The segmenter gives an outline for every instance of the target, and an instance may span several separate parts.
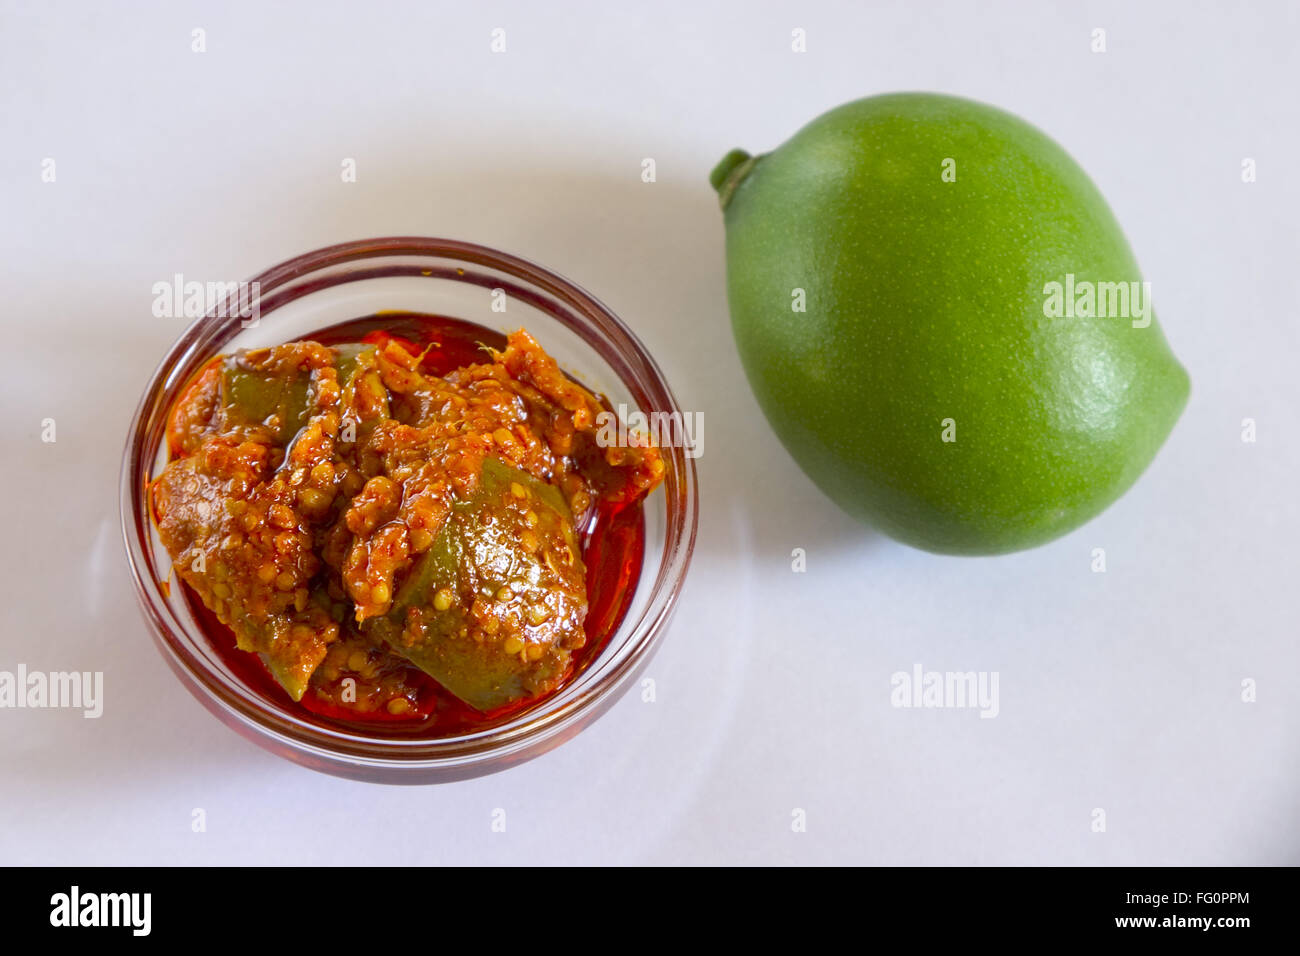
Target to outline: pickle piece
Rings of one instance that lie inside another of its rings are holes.
[[[246,620],[236,623],[237,646],[246,651],[260,651],[263,660],[272,675],[294,701],[300,701],[309,685],[311,677],[324,658],[330,642],[337,638],[338,627],[320,608],[313,608],[308,615],[296,615],[307,619],[308,624],[295,623],[287,627],[282,626],[270,629],[274,637],[261,636],[252,640],[259,631]]]
[[[249,363],[246,352],[227,357],[223,362],[221,382],[221,401],[230,423],[243,426],[258,425],[268,428],[275,443],[284,446],[303,428],[311,414],[310,391],[312,372],[307,369],[285,369],[275,364],[263,367]],[[367,350],[373,352],[375,347],[360,343],[348,343],[331,348],[340,389],[348,385],[360,367],[360,356]]]
[[[375,346],[362,343],[344,343],[332,347],[335,357],[334,365],[337,372],[338,382],[341,389],[348,385],[359,366],[359,358],[363,352],[375,352]]]
[[[272,674],[294,701],[301,698],[310,677],[339,633],[339,625],[319,602],[298,606],[297,590],[309,587],[314,572],[311,531],[300,528],[277,530],[275,534],[248,534],[249,524],[265,527],[271,511],[288,507],[267,482],[266,446],[223,439],[210,441],[204,453],[172,461],[150,487],[160,540],[173,557],[174,569],[222,623],[231,629],[240,650],[261,654]]]
[[[338,383],[343,397],[342,410],[345,425],[340,434],[345,444],[365,439],[378,422],[390,417],[389,395],[377,367],[377,350],[375,346],[364,344],[347,344],[334,347]]]
[[[244,362],[241,356],[233,356],[225,360],[221,386],[222,403],[232,423],[244,425],[264,425],[278,444],[284,445],[302,428],[308,417],[307,399],[309,378],[307,374],[296,374],[291,377],[251,368]]]
[[[587,609],[585,572],[570,511],[560,491],[497,459],[485,459],[477,491],[452,505],[451,513],[428,551],[423,554],[397,592],[389,614],[366,621],[362,628],[438,681],[447,691],[479,711],[491,711],[553,690],[572,668],[572,654],[586,642],[583,624]]]

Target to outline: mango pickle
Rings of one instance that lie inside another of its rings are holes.
[[[425,349],[386,333],[329,346],[305,340],[223,356],[200,372],[173,409],[167,429],[173,456],[150,486],[158,532],[179,576],[207,610],[232,632],[237,649],[257,654],[275,684],[309,710],[345,719],[426,720],[436,716],[426,684],[473,712],[493,714],[549,695],[575,670],[575,655],[587,644],[588,582],[580,531],[603,504],[626,507],[653,491],[665,469],[655,446],[602,449],[596,439],[596,419],[606,406],[563,373],[526,330],[517,330],[500,349],[485,349],[450,370],[446,351],[437,355],[443,375],[424,364]]]

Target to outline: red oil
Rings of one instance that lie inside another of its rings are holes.
[[[233,632],[216,618],[188,586],[182,588],[198,623],[230,669],[264,698],[283,708],[301,708],[297,716],[328,726],[337,726],[374,735],[434,738],[462,735],[489,729],[539,705],[546,697],[519,702],[489,713],[477,711],[442,689],[430,676],[394,657],[391,667],[404,669],[406,684],[419,687],[416,710],[396,717],[383,710],[365,715],[317,698],[311,687],[296,706],[256,655],[238,650]],[[645,525],[641,502],[627,503],[600,501],[581,532],[581,548],[586,570],[588,613],[585,621],[586,645],[574,655],[574,667],[566,682],[594,661],[623,620],[637,587],[644,555]],[[459,319],[394,311],[357,319],[313,333],[311,339],[330,346],[361,341],[380,342],[392,335],[425,350],[420,369],[428,374],[443,375],[457,367],[489,361],[483,346],[504,351],[507,342],[502,334]]]

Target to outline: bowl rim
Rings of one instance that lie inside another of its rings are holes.
[[[152,474],[171,402],[199,365],[239,331],[240,316],[223,301],[187,327],[154,370],[131,419],[120,474],[121,527],[136,594],[156,642],[185,684],[211,711],[234,718],[238,730],[279,743],[325,769],[351,768],[465,769],[495,761],[513,762],[549,749],[613,702],[653,653],[676,606],[692,556],[698,524],[699,496],[694,460],[681,444],[663,446],[668,466],[663,486],[667,516],[663,555],[645,607],[625,620],[583,672],[540,704],[498,726],[466,735],[438,738],[379,737],[305,721],[284,708],[271,709],[236,677],[212,671],[194,645],[195,637],[174,612],[155,564],[145,485]],[[376,275],[345,273],[322,285],[307,279],[356,261],[419,257],[465,263],[499,272],[539,288],[552,298],[532,301],[598,353],[645,411],[682,412],[658,365],[629,327],[599,300],[577,284],[529,260],[479,244],[440,238],[401,236],[343,242],[307,252],[266,269],[247,282],[260,290],[261,316],[308,294]],[[439,278],[481,280],[458,268],[455,275],[440,273]],[[627,632],[612,656],[607,656],[616,637]]]

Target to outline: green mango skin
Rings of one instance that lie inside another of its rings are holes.
[[[580,630],[586,611],[585,571],[570,509],[560,491],[499,460],[490,457],[483,462],[479,491],[453,505],[452,514],[430,548],[424,553],[398,591],[389,614],[368,620],[363,629],[438,681],[449,692],[476,709],[487,713],[535,695],[539,688],[554,686],[572,665],[570,637]],[[538,602],[550,594],[559,611],[543,624],[531,627],[531,640],[542,642],[547,651],[537,660],[522,661],[519,654],[506,654],[499,640],[475,640],[463,633],[472,623],[469,610],[476,592],[491,594],[509,580],[521,586],[521,594]],[[522,509],[501,508],[499,502],[512,498],[511,485],[517,483],[533,492],[532,508],[544,541],[561,540],[570,560],[551,564],[543,551],[527,552],[518,542],[528,526]],[[409,644],[403,639],[407,609],[420,606],[425,612],[420,640]],[[440,588],[457,594],[457,602],[444,611],[435,611],[432,601]],[[572,613],[580,605],[582,615]]]
[[[784,446],[820,488],[846,511],[907,544],[937,553],[987,555],[1032,548],[1061,536],[1097,515],[1133,484],[1164,442],[1188,399],[1189,376],[1170,351],[1153,314],[1147,328],[1134,328],[1130,318],[1047,318],[1044,286],[1073,272],[1077,283],[1142,280],[1129,245],[1100,193],[1076,163],[1045,134],[1006,112],[973,101],[935,94],[907,93],[861,99],[822,115],[773,152],[752,159],[734,150],[712,174],[725,209],[728,297],[739,355],[758,402]],[[955,160],[956,180],[946,183],[941,175],[947,158]],[[943,442],[944,419],[954,420],[956,441]],[[804,289],[806,312],[794,311],[794,289]]]
[[[306,424],[310,414],[309,391],[310,376],[302,373],[286,381],[283,376],[247,366],[240,354],[225,358],[221,383],[222,402],[231,421],[246,426],[274,422],[269,428],[272,439],[280,446],[286,445]],[[335,366],[340,387],[347,386],[358,367],[360,354],[374,350],[374,346],[357,343],[345,343],[333,347],[336,357]]]

